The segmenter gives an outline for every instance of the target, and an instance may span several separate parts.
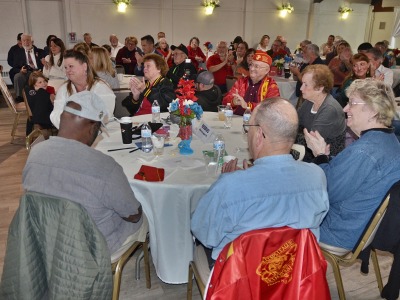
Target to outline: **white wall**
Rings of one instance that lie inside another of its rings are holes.
[[[135,35],[138,39],[147,34],[156,35],[158,31],[165,31],[170,44],[188,43],[191,36],[198,36],[201,42],[210,41],[215,45],[220,40],[232,41],[239,34],[252,46],[258,43],[261,36],[267,33],[272,39],[279,35],[283,35],[287,38],[289,48],[294,49],[302,39],[309,39],[319,45],[326,41],[328,34],[340,35],[347,39],[354,49],[368,38],[365,27],[369,28],[370,19],[368,16],[369,4],[351,4],[354,11],[347,20],[341,20],[337,11],[343,0],[326,0],[319,4],[313,4],[313,0],[291,0],[290,2],[296,9],[284,19],[279,17],[277,8],[283,2],[279,0],[221,0],[221,7],[216,8],[212,16],[204,16],[204,9],[200,4],[201,0],[131,0],[132,4],[125,14],[118,13],[112,0],[0,0],[0,62],[6,70],[10,67],[5,62],[8,50],[16,41],[16,37],[19,32],[29,32],[33,34],[37,46],[43,48],[48,34],[55,34],[63,39],[68,47],[73,46],[67,41],[68,32],[75,32],[80,40],[84,32],[91,32],[94,42],[100,45],[108,42],[108,38],[111,33],[117,34],[122,41],[127,35]],[[393,15],[392,13],[375,14],[373,26],[372,42],[390,37]],[[375,25],[381,18],[387,22],[386,30],[378,33]]]

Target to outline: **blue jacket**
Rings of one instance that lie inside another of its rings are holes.
[[[400,143],[390,129],[373,129],[363,132],[359,139],[346,148],[328,163],[320,165],[327,177],[330,208],[320,227],[320,241],[327,244],[347,249],[352,249],[362,233],[372,215],[381,202],[391,186],[400,179]]]
[[[191,228],[194,235],[203,245],[209,248],[213,248],[212,258],[216,259],[223,247],[243,233],[256,229],[286,226],[298,229],[310,228],[317,238],[319,234],[319,226],[328,210],[328,195],[326,189],[326,179],[322,171],[316,165],[294,160],[290,154],[284,155],[268,156],[257,159],[252,167],[246,170],[239,170],[232,173],[222,174],[201,199],[192,217]]]

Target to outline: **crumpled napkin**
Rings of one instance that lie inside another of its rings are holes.
[[[144,165],[142,165],[138,173],[134,175],[134,179],[135,179],[152,182],[157,182],[162,181],[164,180],[165,170],[162,168],[158,168],[150,166]]]

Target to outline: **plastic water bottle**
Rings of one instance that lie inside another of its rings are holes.
[[[214,154],[214,162],[218,165],[222,165],[223,161],[223,157],[225,152],[225,142],[223,136],[220,134],[218,134],[215,139],[214,142],[213,146]]]
[[[251,114],[251,110],[249,106],[248,106],[245,111],[243,115],[243,125],[248,125],[250,120]]]
[[[224,127],[227,128],[231,128],[232,124],[233,111],[231,105],[231,103],[227,103],[227,105],[225,109],[225,120]]]
[[[151,151],[152,149],[152,145],[151,136],[152,134],[151,129],[147,123],[143,123],[141,130],[142,147],[142,151],[147,153]]]
[[[183,78],[186,80],[190,80],[191,78],[191,70],[190,72],[191,59],[187,58],[186,60],[185,58],[185,66]]]
[[[155,123],[160,123],[160,107],[157,100],[154,100],[153,104],[152,105],[151,112],[152,110],[152,122]]]

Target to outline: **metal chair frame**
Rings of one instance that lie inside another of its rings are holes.
[[[134,252],[141,247],[143,251],[144,255],[144,262],[146,277],[146,286],[149,290],[151,287],[150,268],[148,247],[149,239],[147,235],[145,242],[135,241],[129,248],[116,262],[112,263],[113,281],[113,293],[112,300],[119,300],[120,287],[121,283],[122,271],[124,266]]]
[[[189,266],[188,278],[187,295],[187,300],[191,300],[192,299],[193,285],[193,274],[200,292],[202,298],[204,298],[205,286],[205,284],[202,279],[194,261],[190,261]]]
[[[350,266],[356,261],[359,254],[363,250],[370,245],[383,218],[385,214],[390,199],[390,195],[388,195],[379,207],[368,226],[354,251],[355,252],[349,252],[343,255],[337,255],[330,252],[322,247],[321,248],[323,254],[326,259],[331,265],[333,269],[335,279],[340,300],[346,300],[344,288],[340,270],[340,265],[345,266]],[[383,286],[381,274],[375,249],[372,249],[371,256],[373,264],[378,285],[379,291],[382,292]]]

